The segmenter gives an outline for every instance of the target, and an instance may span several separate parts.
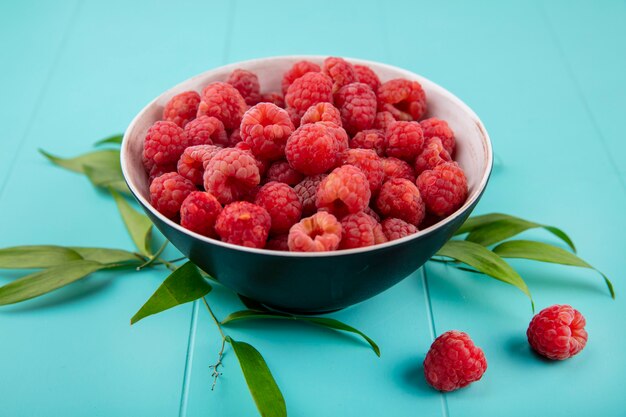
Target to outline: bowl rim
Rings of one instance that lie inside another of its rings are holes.
[[[415,78],[422,84],[438,90],[445,96],[465,111],[474,122],[480,131],[486,159],[486,167],[479,182],[475,193],[458,209],[453,213],[437,223],[408,236],[391,241],[366,247],[319,252],[295,252],[253,248],[232,244],[198,234],[185,228],[158,212],[140,193],[127,169],[128,159],[126,155],[129,151],[130,133],[149,108],[163,96],[170,94],[180,86],[198,78],[204,77],[207,73],[219,70],[234,70],[246,64],[270,62],[278,59],[301,60],[310,60],[319,61],[328,57],[324,55],[281,55],[240,61],[213,68],[191,77],[164,91],[144,106],[132,120],[125,131],[121,145],[120,162],[124,179],[134,197],[157,218],[169,226],[191,237],[207,243],[234,250],[268,256],[304,258],[311,258],[344,256],[387,249],[403,244],[430,234],[447,225],[463,214],[474,205],[483,193],[493,168],[493,151],[491,141],[488,133],[480,118],[468,105],[448,90],[436,83],[414,72],[398,67],[380,62],[348,57],[342,57],[353,64],[381,67]]]

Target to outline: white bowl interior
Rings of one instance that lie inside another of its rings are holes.
[[[455,158],[464,170],[468,181],[468,198],[463,207],[434,227],[458,215],[478,198],[488,179],[492,164],[492,155],[491,144],[486,130],[477,115],[463,102],[445,89],[425,78],[406,70],[380,63],[348,58],[353,63],[366,65],[373,69],[383,82],[396,78],[404,78],[419,81],[426,93],[428,108],[428,118],[433,116],[446,120],[454,132],[457,144]],[[258,75],[263,92],[280,91],[282,76],[296,61],[305,59],[321,64],[325,56],[289,56],[259,59],[241,62],[220,67],[195,76],[181,83],[160,95],[143,109],[133,120],[125,133],[122,148],[122,168],[132,190],[143,203],[149,205],[149,191],[148,176],[143,168],[142,159],[143,142],[147,131],[153,123],[161,119],[164,106],[175,95],[185,91],[192,90],[199,92],[209,83],[217,81],[225,81],[229,74],[236,68],[246,69],[254,72]],[[392,245],[415,237],[431,229],[427,228],[414,235],[385,244]],[[155,211],[151,210],[158,216],[175,227],[183,229]],[[185,230],[190,235],[216,243],[216,241]],[[244,250],[260,251],[218,242],[220,244]],[[341,252],[345,253],[357,250],[350,250]]]

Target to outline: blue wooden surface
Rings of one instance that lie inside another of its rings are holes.
[[[581,256],[613,278],[618,297],[612,302],[599,278],[592,271],[515,261],[533,293],[538,309],[556,303],[571,303],[588,318],[589,344],[579,356],[559,364],[542,361],[531,353],[523,336],[531,314],[527,300],[510,286],[479,276],[430,264],[395,287],[369,301],[332,315],[361,329],[378,341],[383,352],[380,359],[356,339],[290,323],[244,323],[229,328],[233,337],[250,342],[262,352],[285,396],[290,416],[332,415],[353,416],[467,416],[584,415],[623,416],[626,412],[622,383],[626,365],[626,306],[623,279],[626,221],[626,139],[622,125],[626,100],[626,1],[476,2],[416,2],[412,1],[343,3],[329,1],[290,3],[267,1],[153,3],[116,1],[0,2],[0,124],[0,246],[48,243],[132,248],[111,200],[92,189],[84,178],[52,167],[35,152],[38,147],[69,156],[88,150],[94,140],[123,129],[139,109],[159,92],[190,76],[224,63],[261,56],[297,53],[337,54],[383,61],[421,73],[453,91],[475,109],[490,131],[499,163],[477,212],[500,211],[563,227],[576,240]],[[256,414],[233,353],[227,352],[222,376],[212,393],[209,365],[215,362],[220,339],[206,312],[198,304],[184,306],[130,327],[129,318],[164,278],[162,272],[100,274],[43,298],[0,310],[0,416],[244,416]],[[464,329],[485,351],[490,366],[482,381],[466,389],[444,395],[427,388],[419,366],[434,336],[450,329]],[[220,318],[239,306],[232,295],[219,288],[209,296]],[[13,272],[2,272],[1,283],[18,276]]]

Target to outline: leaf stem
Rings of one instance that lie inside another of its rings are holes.
[[[225,348],[227,337],[224,333],[219,320],[217,318],[212,310],[205,297],[201,297],[207,309],[221,336],[221,347],[218,353],[218,358],[216,363],[208,367],[213,370],[212,371],[213,382],[211,388],[212,392],[216,385],[218,377],[222,374],[219,370],[219,367],[222,366],[222,360]]]
[[[153,264],[159,257],[163,252],[167,246],[169,242],[168,240],[165,240],[161,247],[159,248],[157,252],[153,255],[145,262],[141,265],[137,267],[137,271],[139,271]]]

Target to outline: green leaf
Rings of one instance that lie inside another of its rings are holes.
[[[19,246],[0,249],[0,268],[5,269],[16,269],[47,268],[69,262],[83,259],[80,254],[70,248],[52,245],[30,245],[26,246]]]
[[[93,145],[98,146],[99,146],[107,144],[121,144],[123,139],[123,134],[116,134],[98,141]]]
[[[247,343],[243,342],[238,342],[227,335],[226,339],[231,345],[238,360],[248,387],[261,416],[264,417],[286,417],[287,415],[285,400],[265,361],[262,356],[254,347]]]
[[[130,195],[130,191],[126,184],[121,170],[104,169],[96,168],[86,165],[84,168],[84,172],[93,185],[105,188],[112,188],[119,192]]]
[[[150,247],[150,240],[152,227],[152,223],[148,217],[140,213],[131,207],[127,200],[114,190],[110,188],[110,191],[114,198],[129,235],[140,252],[149,257],[152,255]]]
[[[369,337],[362,332],[355,328],[335,319],[304,316],[296,316],[282,313],[267,311],[241,310],[230,314],[221,323],[225,325],[232,322],[251,319],[281,319],[302,321],[319,326],[341,331],[349,332],[357,335],[363,338],[373,349],[376,355],[380,357],[380,350],[377,344]]]
[[[516,258],[533,260],[592,269],[599,273],[603,278],[613,299],[615,297],[614,289],[610,280],[601,272],[577,256],[561,248],[546,243],[526,240],[513,240],[502,243],[494,248],[493,252],[504,258]]]
[[[171,273],[142,307],[131,319],[131,325],[148,316],[156,314],[182,304],[196,300],[208,294],[212,288],[208,282],[204,279],[195,265],[191,262],[187,262]]]
[[[70,249],[78,253],[83,259],[98,262],[104,264],[135,263],[140,265],[143,261],[137,254],[125,250],[89,247],[70,247]]]
[[[117,171],[121,170],[120,163],[120,151],[112,149],[101,150],[88,153],[72,158],[63,158],[55,156],[41,149],[39,151],[52,162],[59,166],[72,171],[80,173],[85,173],[84,167],[87,166],[99,171]]]
[[[0,305],[12,304],[36,297],[47,293],[74,282],[98,270],[105,268],[102,264],[91,261],[79,260],[70,262],[60,265],[54,266],[46,270],[25,276],[9,283],[0,288]]]
[[[576,253],[576,249],[574,243],[565,232],[558,228],[529,221],[516,217],[499,213],[493,213],[469,218],[457,231],[455,235],[469,233],[466,240],[486,246],[489,246],[514,236],[529,229],[538,228],[542,228],[562,240]]]
[[[476,243],[459,240],[450,240],[435,255],[448,257],[466,264],[487,275],[516,287],[529,297],[534,311],[534,304],[532,297],[526,284],[519,274],[505,261],[499,256],[494,253],[483,246]]]

